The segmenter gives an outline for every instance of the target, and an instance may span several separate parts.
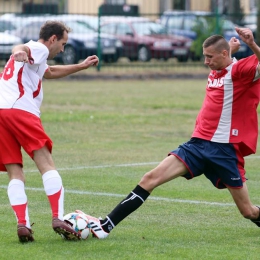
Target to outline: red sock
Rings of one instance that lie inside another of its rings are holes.
[[[30,228],[30,224],[28,210],[28,206],[27,197],[25,191],[24,184],[21,180],[17,179],[12,179],[9,183],[7,191],[10,203],[14,211],[17,221],[18,224],[23,224]]]
[[[14,205],[12,205],[12,207],[15,213],[17,220],[18,224],[22,224],[26,225],[27,223],[26,219],[27,203],[26,204]]]
[[[58,192],[52,195],[48,195],[48,197],[51,207],[52,213],[52,217],[58,218],[59,216],[59,201],[62,191],[62,187]]]
[[[50,170],[42,175],[43,183],[46,194],[48,197],[50,204],[52,212],[52,217],[58,218],[62,220],[63,219],[64,209],[64,189],[62,184],[62,180],[59,174],[56,170]]]

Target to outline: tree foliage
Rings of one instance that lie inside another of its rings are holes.
[[[198,57],[198,60],[203,54],[203,50],[202,46],[204,41],[210,36],[214,34],[223,34],[223,20],[221,20],[217,17],[208,17],[205,19],[206,23],[199,17],[197,17],[197,18],[194,28],[193,26],[193,30],[197,35],[196,40],[194,40],[191,47],[191,51],[193,52],[195,57]]]

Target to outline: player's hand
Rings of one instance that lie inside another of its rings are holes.
[[[248,28],[241,28],[235,27],[235,29],[239,36],[242,40],[244,42],[248,45],[250,46],[253,42],[254,44],[254,37],[252,31]]]
[[[237,38],[233,37],[229,40],[229,44],[231,53],[232,54],[236,53],[239,49],[241,45],[239,40]]]
[[[15,61],[28,63],[29,60],[28,57],[27,53],[24,51],[18,51],[13,53],[13,57]]]
[[[99,63],[99,58],[95,55],[87,57],[83,62],[82,62],[86,68],[88,68],[92,66],[97,66]]]

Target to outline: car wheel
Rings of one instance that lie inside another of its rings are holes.
[[[140,46],[138,50],[138,60],[141,61],[145,62],[150,61],[151,57],[150,52],[146,46]]]
[[[112,57],[112,62],[117,62],[119,60],[119,56],[120,55],[116,54]]]
[[[112,55],[106,56],[103,58],[104,62],[110,63],[115,62],[117,62],[119,58],[120,57],[116,54]]]
[[[131,62],[139,60],[138,59],[138,57],[128,57],[128,58]]]
[[[191,60],[194,61],[200,61],[201,59],[202,58],[196,55],[196,54],[192,52],[190,55]]]
[[[62,56],[62,60],[63,64],[73,64],[78,63],[78,60],[77,55],[75,49],[71,46],[65,46],[64,52],[63,52]]]
[[[177,58],[179,62],[187,62],[189,57],[187,56],[181,56]]]

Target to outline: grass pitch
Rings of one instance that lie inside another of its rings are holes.
[[[144,173],[157,165],[167,154],[181,143],[189,139],[204,96],[206,80],[136,81],[49,81],[44,82],[44,100],[42,108],[42,121],[47,132],[54,141],[53,156],[57,167],[62,177],[65,190],[65,213],[80,209],[91,215],[104,217],[134,188]],[[31,160],[25,154],[24,161],[24,168],[27,180],[26,184],[31,222],[35,222],[33,227],[35,243],[20,244],[17,239],[15,217],[10,207],[6,192],[8,181],[6,173],[0,173],[0,212],[1,216],[0,229],[0,259],[6,260],[41,259],[59,260],[70,259],[104,259],[155,260],[159,259],[230,260],[252,260],[259,259],[260,229],[240,215],[227,190],[216,190],[204,176],[189,181],[179,178],[157,188],[143,206],[127,218],[114,229],[106,240],[90,238],[85,241],[71,242],[62,240],[51,228],[51,211],[43,189],[41,177]],[[255,155],[246,159],[248,186],[252,202],[259,205],[259,157]]]

